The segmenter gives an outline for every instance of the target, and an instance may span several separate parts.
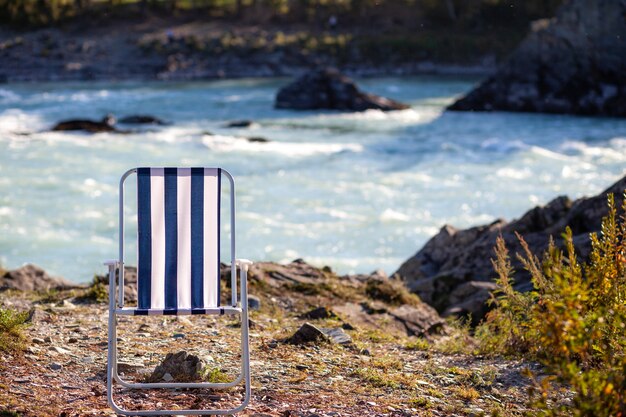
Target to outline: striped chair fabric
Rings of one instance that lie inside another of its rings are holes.
[[[138,308],[119,308],[117,314],[148,315],[215,314],[233,313],[240,309],[220,306],[220,216],[221,170],[217,168],[137,168],[138,250]]]

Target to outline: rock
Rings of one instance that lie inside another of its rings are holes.
[[[305,290],[312,288],[326,278],[325,272],[307,263],[301,259],[297,259],[288,264],[281,264],[270,262],[255,262],[250,268],[248,274],[248,279],[261,281],[273,287],[280,287],[284,284],[289,284],[294,285],[296,290],[300,289]],[[222,279],[230,279],[231,268],[227,265],[222,265],[221,272]]]
[[[271,142],[270,140],[263,137],[247,137],[248,142],[253,143],[267,143]]]
[[[290,84],[280,89],[275,99],[275,107],[279,109],[307,110],[328,109],[355,111],[364,111],[368,109],[376,109],[386,111],[408,109],[408,105],[396,101],[360,91],[351,79],[341,74],[337,69],[325,68],[309,71]]]
[[[161,126],[170,124],[160,119],[150,115],[132,115],[121,118],[118,122],[122,124],[142,124],[161,125]]]
[[[131,301],[135,301],[137,298],[137,268],[130,266],[125,266],[124,271],[124,298],[126,302]],[[100,283],[107,286],[107,294],[108,292],[108,285],[109,277],[108,273],[101,275],[96,275],[94,278],[94,283]],[[120,279],[119,278],[119,270],[116,271],[116,280]]]
[[[31,323],[39,323],[45,321],[50,321],[51,317],[50,313],[45,312],[38,308],[34,307],[33,307],[29,309],[28,316],[26,320],[26,322]]]
[[[320,319],[337,319],[340,317],[331,310],[324,307],[319,307],[314,309],[300,315],[299,318],[304,319],[309,319],[313,320]]]
[[[11,289],[25,291],[39,291],[62,290],[82,287],[59,277],[52,277],[45,272],[42,268],[32,264],[27,264],[20,268],[6,272],[0,279],[0,291]]]
[[[568,197],[558,197],[545,206],[532,208],[519,219],[508,222],[499,220],[487,225],[461,230],[446,225],[413,256],[403,263],[394,275],[404,280],[411,291],[417,293],[422,300],[444,315],[471,314],[475,323],[487,312],[484,303],[488,298],[490,291],[494,288],[493,281],[496,275],[490,260],[495,256],[493,250],[497,236],[502,235],[511,254],[512,264],[515,270],[515,288],[519,290],[530,290],[532,286],[529,275],[514,254],[523,252],[515,233],[521,233],[533,253],[539,255],[547,248],[550,236],[554,236],[556,245],[562,245],[559,237],[568,225],[572,229],[575,244],[581,259],[587,259],[591,248],[588,233],[600,231],[601,219],[607,212],[607,193],[614,193],[618,208],[621,204],[626,186],[626,176],[602,193],[592,198],[582,198],[572,202]]]
[[[106,132],[117,132],[117,130],[114,126],[115,122],[115,118],[111,115],[106,115],[101,121],[97,121],[86,119],[74,119],[62,121],[53,126],[51,130],[54,131],[83,131],[91,133]]]
[[[309,323],[304,323],[292,336],[285,340],[285,343],[300,345],[309,343],[328,342],[329,340],[325,333],[317,327]]]
[[[347,334],[345,332],[342,328],[334,328],[330,329],[320,329],[325,336],[333,343],[346,346],[348,345],[352,345],[352,341],[351,337]]]
[[[248,308],[251,310],[259,310],[261,307],[261,301],[259,297],[252,295],[248,295]]]
[[[354,323],[360,328],[379,328],[381,323],[385,323],[386,330],[390,332],[394,330],[399,333],[403,333],[409,336],[427,337],[442,331],[445,326],[445,322],[439,315],[436,310],[425,303],[422,303],[416,306],[406,304],[399,306],[386,307],[384,303],[378,302],[365,302],[360,304],[350,303],[334,307],[334,309],[349,321],[351,325],[341,326],[347,330],[354,330]]]
[[[53,370],[60,370],[64,367],[61,364],[57,363],[51,363],[49,366],[50,369]]]
[[[160,365],[158,365],[148,379],[151,382],[157,382],[165,379],[168,373],[172,379],[178,382],[187,382],[201,379],[200,372],[204,365],[203,361],[197,356],[189,354],[185,351],[181,351],[176,353],[168,353]]]
[[[53,351],[60,354],[67,354],[71,353],[71,351],[58,346],[52,346],[48,349],[51,351]]]
[[[33,343],[38,344],[44,344],[45,342],[44,340],[40,338],[34,337],[32,340]]]
[[[246,128],[250,127],[255,123],[251,120],[234,120],[236,121],[231,121],[226,123],[224,127],[229,128]]]
[[[619,116],[626,117],[626,26],[624,19],[626,4],[623,0],[573,0],[564,3],[553,19],[536,22],[530,33],[497,72],[464,97],[450,106],[450,110],[488,111],[493,110]]]
[[[405,326],[407,335],[412,336],[424,337],[435,333],[441,330],[445,323],[435,309],[425,303],[422,303],[416,306],[406,304],[389,310],[390,315]]]

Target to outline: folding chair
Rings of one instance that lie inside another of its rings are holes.
[[[249,359],[247,288],[247,272],[251,261],[235,259],[235,213],[234,180],[227,171],[217,168],[136,168],[128,171],[121,177],[119,189],[119,259],[105,262],[109,269],[109,321],[107,377],[107,401],[116,413],[128,415],[216,415],[237,413],[245,408],[251,397]],[[117,366],[116,324],[118,315],[193,315],[198,314],[240,315],[241,319],[241,372],[235,380],[225,383],[178,383],[174,382],[134,383],[123,380],[118,373]],[[170,388],[204,388],[219,389],[230,388],[244,381],[245,393],[242,404],[233,409],[199,410],[126,410],[117,405],[113,398],[113,380],[129,389]],[[137,178],[137,265],[137,307],[124,307],[124,182],[134,172]],[[229,305],[220,305],[220,211],[221,179],[224,175],[230,182],[230,239],[232,297]],[[237,265],[240,269],[240,294],[237,298]],[[116,269],[119,277],[116,284]]]

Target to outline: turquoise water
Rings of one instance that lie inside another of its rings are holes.
[[[510,219],[561,194],[577,197],[599,193],[626,173],[626,120],[546,115],[495,113],[443,113],[444,106],[469,89],[475,80],[424,77],[361,80],[363,89],[410,103],[411,110],[387,113],[294,112],[272,109],[274,93],[289,80],[247,80],[182,83],[117,83],[4,85],[0,89],[0,261],[6,267],[16,267],[29,261],[74,281],[88,281],[94,272],[104,271],[100,261],[117,256],[117,182],[122,173],[134,166],[222,166],[236,176],[238,205],[238,255],[255,260],[289,261],[299,257],[318,265],[329,265],[340,272],[368,272],[381,267],[390,274],[445,224],[463,227],[489,222],[499,217]],[[106,112],[121,116],[134,113],[153,114],[174,124],[125,135],[52,132],[44,131],[60,119],[80,117],[101,118]],[[248,129],[227,129],[224,122],[235,119],[251,119],[257,122]],[[245,136],[261,136],[272,140],[268,143],[249,143]],[[129,239],[129,261],[134,253],[133,239]]]

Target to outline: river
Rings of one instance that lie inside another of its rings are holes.
[[[379,268],[391,273],[445,224],[463,227],[487,223],[497,218],[517,218],[530,208],[564,194],[574,197],[597,194],[626,173],[626,120],[552,115],[497,113],[444,113],[445,106],[472,87],[476,80],[446,77],[360,79],[362,89],[410,103],[412,109],[395,112],[298,112],[273,109],[274,94],[286,79],[256,79],[179,83],[57,83],[7,84],[0,86],[0,262],[8,269],[30,262],[75,282],[85,282],[104,269],[100,262],[117,256],[117,183],[122,173],[135,166],[220,166],[231,172],[237,181],[237,222],[238,256],[256,260],[289,261],[299,257],[319,266],[328,265],[341,273],[365,273]],[[99,119],[109,112],[121,117],[130,114],[152,114],[173,123],[169,126],[144,128],[129,134],[100,133],[95,135],[45,131],[59,120],[78,117]],[[225,121],[250,118],[256,123],[248,128],[226,128]],[[131,264],[135,248],[131,235],[127,255]],[[261,137],[271,140],[267,143],[248,141],[244,137]],[[228,258],[228,248],[224,241],[223,260]]]

